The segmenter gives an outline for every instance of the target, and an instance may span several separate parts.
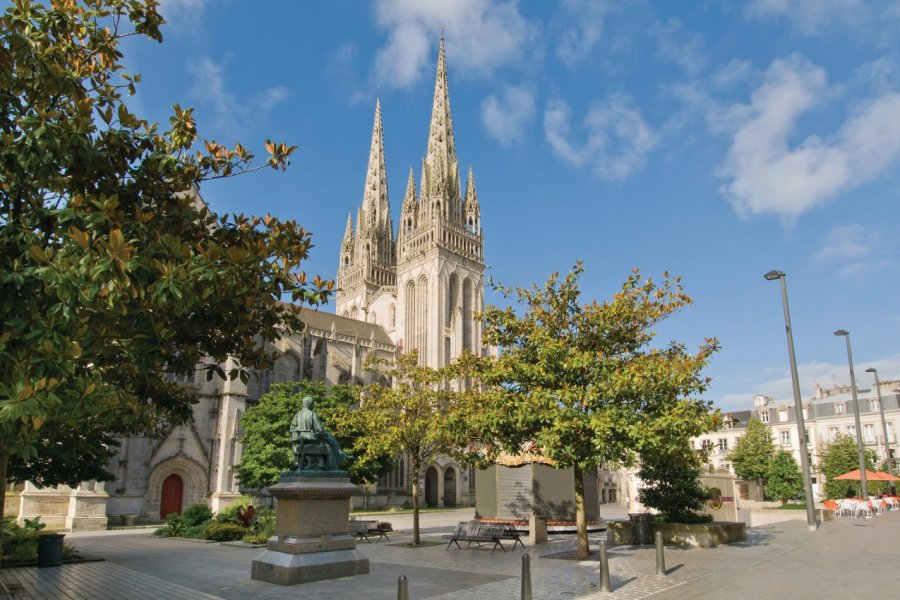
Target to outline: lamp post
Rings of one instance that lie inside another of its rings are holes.
[[[765,274],[765,280],[780,280],[781,286],[785,324],[790,364],[796,417],[798,428],[798,434],[800,445],[801,465],[804,481],[804,487],[806,499],[807,521],[809,529],[814,531],[817,527],[816,523],[814,501],[812,489],[810,464],[806,434],[795,355],[786,286],[785,273],[774,270]]]
[[[863,499],[868,499],[868,494],[866,472],[865,453],[861,433],[861,428],[857,395],[857,391],[853,366],[852,355],[849,332],[841,329],[834,332],[834,336],[844,336],[847,350],[851,386],[852,402],[854,413],[857,447],[858,445],[858,460],[859,464],[861,493]]]
[[[884,410],[882,397],[877,369],[873,368],[867,368],[865,372],[873,373],[875,380],[875,384],[879,407],[881,421],[883,433],[884,453],[889,473],[893,474],[892,461],[892,455],[891,457],[888,435],[888,431],[884,414]],[[891,485],[893,488],[893,483]]]

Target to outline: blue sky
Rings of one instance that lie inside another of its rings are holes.
[[[849,329],[860,386],[871,386],[864,367],[877,366],[882,379],[900,378],[900,278],[897,205],[900,192],[900,3],[876,0],[752,0],[745,2],[546,2],[379,0],[372,2],[240,2],[236,0],[164,0],[164,45],[131,39],[125,47],[127,67],[144,75],[133,105],[142,116],[165,123],[175,102],[194,107],[201,135],[227,144],[237,140],[261,152],[266,137],[300,146],[285,174],[265,173],[206,185],[201,192],[215,210],[292,217],[313,233],[315,245],[307,271],[334,278],[346,217],[361,201],[376,96],[381,98],[391,205],[396,221],[410,165],[418,176],[426,145],[438,39],[444,29],[457,151],[463,168],[473,165],[481,206],[488,274],[507,285],[529,285],[584,260],[583,292],[586,299],[610,297],[634,267],[655,278],[665,271],[680,275],[695,304],[659,326],[660,340],[678,339],[695,348],[706,336],[718,337],[723,348],[707,370],[714,380],[708,395],[723,410],[749,408],[755,392],[787,399],[791,394],[780,290],[762,275],[773,268],[786,271],[803,394],[849,380],[844,343],[831,332]]]

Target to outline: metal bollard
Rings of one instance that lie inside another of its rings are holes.
[[[530,564],[530,558],[528,553],[524,553],[522,556],[522,567],[521,590],[521,600],[532,600],[532,590]]]
[[[657,531],[655,535],[656,551],[656,575],[667,576],[665,565],[663,539],[663,535],[661,531]]]
[[[599,556],[600,578],[601,581],[600,586],[600,592],[610,592],[612,591],[611,587],[607,551],[605,542],[601,540],[599,543]]]
[[[397,600],[409,600],[408,583],[408,579],[406,575],[401,575],[398,579],[398,591]]]

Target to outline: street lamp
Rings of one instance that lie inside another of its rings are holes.
[[[816,523],[814,502],[811,479],[810,464],[800,391],[793,340],[785,278],[785,273],[774,270],[765,274],[765,280],[780,280],[781,286],[787,340],[793,388],[793,392],[800,445],[801,466],[804,480],[807,514],[807,521],[809,529],[814,531],[817,527]]]
[[[879,404],[879,408],[883,432],[884,450],[885,459],[888,467],[888,472],[893,474],[892,461],[888,437],[888,432],[884,412],[882,397],[877,369],[873,368],[867,368],[865,372],[874,373],[876,391]]]
[[[851,347],[850,343],[849,332],[841,329],[834,332],[834,336],[844,336],[847,350],[851,386],[852,402],[854,413],[857,447],[858,445],[858,460],[859,464],[861,493],[863,500],[868,498],[865,455],[861,434],[861,428],[857,395],[857,391],[853,366]]]

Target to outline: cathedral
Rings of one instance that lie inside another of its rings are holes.
[[[124,438],[108,469],[116,478],[106,483],[86,482],[74,489],[66,487],[39,489],[29,483],[7,496],[13,506],[18,491],[18,519],[40,516],[50,526],[77,530],[106,528],[108,524],[157,521],[192,504],[207,501],[215,512],[241,496],[236,467],[242,455],[240,416],[276,383],[304,380],[365,384],[373,379],[362,367],[371,356],[389,359],[404,351],[417,350],[422,365],[441,367],[466,351],[483,354],[481,325],[474,317],[484,304],[484,263],[480,208],[471,167],[463,189],[453,133],[444,45],[441,39],[428,140],[417,189],[411,168],[396,230],[393,224],[388,193],[381,106],[377,101],[362,202],[348,220],[340,249],[334,314],[319,310],[301,309],[304,331],[285,335],[273,345],[278,357],[272,369],[252,374],[248,383],[215,379],[209,382],[201,371],[177,381],[194,389],[199,397],[190,423],[170,428],[160,440],[143,437]],[[427,466],[421,481],[412,483],[408,464],[401,456],[394,471],[380,480],[367,504],[403,504],[413,484],[420,486],[420,495],[429,506],[473,505],[475,473],[444,457]]]

